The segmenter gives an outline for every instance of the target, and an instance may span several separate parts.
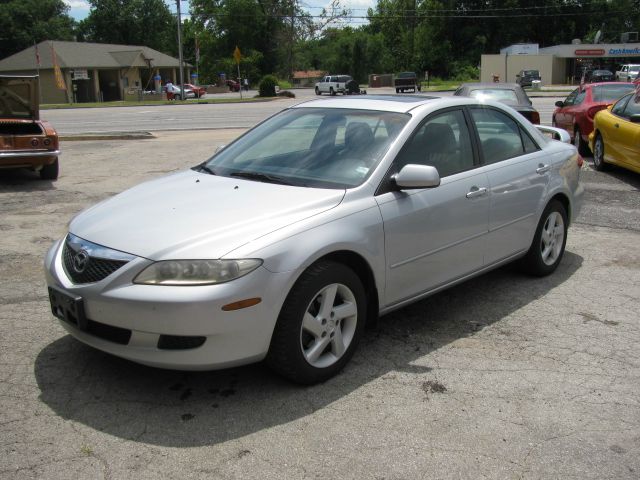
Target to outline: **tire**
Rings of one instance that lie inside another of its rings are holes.
[[[557,126],[555,116],[553,116],[552,119],[552,127],[557,128]]]
[[[287,296],[275,326],[266,362],[276,372],[294,382],[302,384],[313,384],[327,380],[338,373],[350,359],[355,351],[365,326],[367,300],[363,285],[358,276],[348,266],[332,261],[319,261],[311,266],[303,273]]]
[[[335,89],[334,91],[333,87],[330,87],[330,94],[331,96],[335,96],[336,94]]]
[[[179,94],[175,94],[174,96],[174,100],[179,101],[181,100],[181,95]]]
[[[318,87],[315,87],[315,94],[317,95],[321,95],[321,93]]]
[[[567,213],[565,208],[562,203],[557,200],[552,200],[545,209],[541,217],[535,233],[534,238],[529,250],[521,262],[521,266],[523,270],[532,275],[539,276],[545,276],[550,274],[555,271],[563,256],[566,243],[568,227]]]
[[[41,169],[39,173],[42,180],[57,180],[59,173],[59,162],[57,156],[55,161],[48,165],[44,165]]]
[[[580,130],[577,126],[574,131],[574,140],[573,144],[577,149],[579,154],[583,156],[589,156],[591,153],[589,148],[587,144],[583,141]]]
[[[396,88],[396,94],[399,94],[400,93],[400,89],[398,88]]]
[[[597,133],[594,143],[594,150],[593,154],[594,162],[594,166],[595,170],[600,171],[604,171],[608,169],[608,165],[605,161],[604,156],[605,146],[601,134]]]

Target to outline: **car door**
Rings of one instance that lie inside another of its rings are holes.
[[[577,88],[563,101],[564,105],[555,116],[555,120],[557,127],[567,130],[572,136],[574,132],[575,118],[576,113],[585,97],[585,92],[580,92]]]
[[[623,97],[614,104],[611,110],[611,115],[608,124],[608,128],[602,129],[601,134],[603,135],[605,146],[605,158],[609,161],[616,163],[620,162],[625,163],[625,134],[628,133],[627,129],[621,126],[627,121],[626,114],[626,108],[628,104],[632,102],[632,93]]]
[[[429,116],[418,128],[395,160],[389,176],[407,164],[434,165],[441,175],[441,184],[435,188],[399,191],[384,185],[376,197],[384,223],[386,271],[385,303],[389,305],[437,288],[481,268],[483,264],[484,237],[487,233],[489,204],[487,176],[476,169],[478,161],[473,149],[467,117],[461,109],[452,109]]]
[[[478,136],[484,171],[487,175],[490,189],[490,209],[485,260],[485,264],[493,264],[509,258],[529,248],[537,222],[537,214],[540,210],[550,179],[551,166],[550,160],[516,119],[492,107],[470,107],[471,116]]]
[[[613,132],[612,137],[615,144],[615,149],[619,154],[619,160],[626,165],[630,167],[640,168],[640,123],[636,123],[629,121],[632,115],[640,114],[640,95],[632,94],[623,110],[620,114],[620,118],[615,121],[612,128]]]

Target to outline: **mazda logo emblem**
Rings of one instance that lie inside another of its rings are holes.
[[[72,261],[73,265],[73,269],[78,273],[83,273],[86,269],[89,263],[90,258],[88,253],[84,250],[80,250],[80,251],[76,253],[73,257]]]

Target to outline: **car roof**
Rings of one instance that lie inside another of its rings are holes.
[[[514,83],[498,82],[470,82],[468,83],[464,83],[459,87],[464,88],[481,88],[502,89],[515,90],[521,88],[518,84]]]
[[[466,97],[444,97],[413,95],[361,95],[337,98],[312,100],[295,105],[293,108],[324,108],[347,109],[355,109],[377,111],[385,111],[401,113],[406,113],[418,107],[425,105],[435,105],[448,106],[478,104],[482,102]]]

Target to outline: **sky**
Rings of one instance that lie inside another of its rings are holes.
[[[83,20],[89,13],[89,5],[87,0],[63,0],[70,8],[70,15],[77,20]],[[375,6],[376,0],[342,0],[343,6],[352,10],[353,16],[365,16],[367,8]],[[319,14],[322,7],[329,4],[328,0],[304,0],[300,3],[312,14]],[[181,13],[188,14],[189,8],[189,0],[181,0]],[[164,0],[174,14],[176,11],[176,4],[175,0]],[[356,26],[366,22],[366,20],[358,19],[352,19],[351,25]]]

